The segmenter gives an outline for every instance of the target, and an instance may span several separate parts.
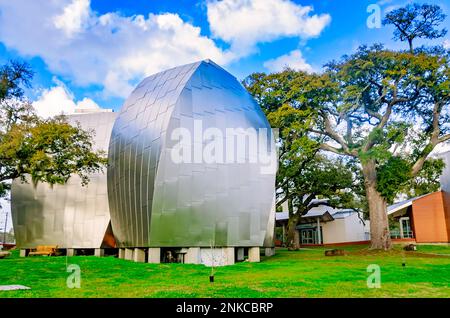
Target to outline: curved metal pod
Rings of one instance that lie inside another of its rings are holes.
[[[272,165],[276,160],[276,153],[273,147],[273,137],[268,122],[259,106],[233,76],[209,60],[205,60],[171,69],[148,77],[141,82],[126,101],[113,127],[109,148],[108,189],[112,227],[119,247],[190,247],[231,246],[261,246],[266,242],[270,242],[273,234],[273,204],[276,168]],[[269,147],[249,147],[243,156],[233,161],[226,158],[230,151],[226,146],[231,139],[227,137],[227,129],[241,129],[236,138],[245,137],[249,129],[265,134]],[[224,135],[224,160],[209,162],[200,157],[198,149],[204,149],[209,141],[202,138],[209,128]],[[184,142],[183,154],[190,152],[191,162],[177,162],[172,156]],[[190,133],[191,139],[182,141],[173,138],[181,129]],[[272,166],[260,160],[268,157]]]
[[[72,175],[66,184],[51,186],[45,183],[38,183],[35,189],[31,182],[23,183],[18,179],[12,181],[11,198],[11,210],[16,240],[18,248],[33,248],[39,245],[56,245],[60,248],[98,248],[115,247],[114,237],[111,233],[109,207],[107,193],[107,185],[106,170],[102,173],[95,173],[90,175],[89,185],[82,187],[80,178],[76,175]],[[94,149],[107,151],[111,132],[117,113],[109,112],[92,113],[71,115],[67,116],[68,122],[74,125],[78,122],[83,129],[96,130],[93,139]]]

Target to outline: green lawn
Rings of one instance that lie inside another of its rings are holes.
[[[446,297],[450,297],[450,256],[450,247],[442,246],[419,246],[417,252],[405,252],[398,246],[391,252],[377,252],[369,251],[366,246],[344,247],[349,254],[338,257],[324,257],[324,248],[317,248],[292,252],[279,249],[274,257],[263,258],[261,263],[241,263],[231,266],[217,268],[214,284],[209,283],[210,269],[201,265],[135,263],[111,257],[97,258],[93,256],[63,257],[39,257],[19,258],[16,250],[12,257],[0,260],[0,285],[13,284],[22,284],[32,288],[27,291],[0,291],[0,298],[5,297]],[[66,271],[66,264],[78,264],[81,269],[81,289],[71,289],[66,287],[66,280],[69,275]],[[369,274],[366,270],[369,264],[378,264],[381,269],[381,289],[367,289],[366,281]]]

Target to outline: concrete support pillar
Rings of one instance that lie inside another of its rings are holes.
[[[224,248],[226,257],[226,264],[224,265],[234,265],[235,263],[235,248],[233,247],[226,247],[228,248]]]
[[[118,258],[121,259],[125,259],[125,250],[124,248],[120,248],[119,251]]]
[[[200,247],[191,247],[193,248],[189,248],[186,254],[185,253],[184,263],[189,264],[201,264],[201,258]]]
[[[66,255],[69,256],[75,256],[75,249],[71,248],[67,248],[69,249],[66,249]]]
[[[104,255],[104,249],[98,248],[96,248],[94,254],[97,257],[103,257]]]
[[[160,263],[161,261],[161,249],[159,248],[149,248],[148,251],[148,263]]]
[[[258,247],[250,247],[248,253],[248,258],[249,262],[260,262],[260,248]]]
[[[134,251],[133,255],[134,257],[134,262],[145,262],[145,250],[140,248],[135,248]]]
[[[20,257],[26,257],[27,255],[27,250],[25,249],[20,249]]]
[[[240,247],[242,248],[237,248],[237,257],[236,261],[244,261],[244,248]]]
[[[265,256],[267,256],[267,257],[275,255],[275,248],[273,247],[271,248],[265,248]]]
[[[135,259],[133,257],[133,249],[129,248],[126,248],[125,251],[125,259],[127,260],[131,260]]]

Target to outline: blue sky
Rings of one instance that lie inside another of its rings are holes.
[[[0,0],[0,64],[10,59],[23,59],[29,62],[35,71],[33,88],[26,93],[44,115],[50,115],[60,111],[69,112],[76,107],[96,107],[111,108],[117,111],[133,87],[146,76],[163,69],[205,58],[212,58],[241,80],[252,72],[280,70],[285,65],[309,71],[320,71],[323,64],[344,54],[353,52],[359,45],[381,42],[394,49],[405,48],[405,44],[392,42],[392,28],[368,28],[366,21],[370,14],[366,11],[370,4],[378,4],[383,15],[386,11],[411,2],[403,0],[358,1],[352,0],[226,0],[222,1],[208,0],[197,1],[191,0],[90,0],[56,0],[43,2],[31,0]],[[427,1],[441,6],[450,15],[450,3],[446,1]],[[443,25],[450,29],[449,17]]]

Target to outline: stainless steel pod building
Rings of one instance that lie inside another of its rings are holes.
[[[236,79],[223,69],[209,60],[205,60],[171,69],[151,76],[143,80],[125,102],[115,122],[109,146],[108,189],[112,226],[118,247],[127,248],[138,247],[252,247],[271,245],[273,230],[276,152],[273,146],[273,136],[266,118],[258,105]],[[250,139],[253,131],[266,138],[258,139],[258,148],[249,143],[242,149],[235,140]],[[210,149],[212,136],[216,138],[214,151]],[[229,158],[233,148],[236,154],[235,158]],[[204,154],[211,150],[212,159]],[[225,150],[218,149],[225,145]]]
[[[13,180],[11,194],[11,210],[17,246],[23,249],[33,248],[39,245],[56,245],[60,248],[99,248],[116,247],[110,224],[110,217],[107,193],[107,187],[106,170],[102,173],[91,174],[89,185],[82,187],[80,178],[75,175],[70,178],[66,184],[50,186],[44,183],[38,183],[35,189],[30,182],[24,183],[18,180]],[[79,123],[83,129],[95,129],[94,144],[94,149],[108,150],[109,141],[113,124],[117,114],[112,112],[97,112],[95,113],[79,114],[67,116],[69,123]]]
[[[65,185],[51,186],[39,183],[35,189],[31,184],[13,181],[11,206],[17,246],[23,250],[42,245],[57,245],[61,248],[73,249],[119,247],[119,257],[144,261],[148,252],[148,262],[158,262],[164,257],[161,248],[176,248],[176,253],[185,254],[184,262],[221,265],[234,263],[234,259],[243,260],[245,247],[249,247],[248,256],[254,261],[259,259],[259,247],[273,247],[275,178],[277,157],[271,128],[259,106],[233,76],[209,60],[205,60],[171,69],[148,77],[139,84],[124,104],[119,114],[111,112],[98,112],[68,116],[70,123],[79,122],[83,129],[95,129],[94,148],[108,151],[108,173],[93,174],[87,187],[82,187],[78,177],[73,175]]]

